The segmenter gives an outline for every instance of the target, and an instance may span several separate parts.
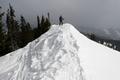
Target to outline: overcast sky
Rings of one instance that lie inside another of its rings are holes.
[[[33,25],[36,21],[36,17],[37,15],[41,16],[43,14],[47,14],[47,12],[50,12],[51,18],[51,19],[53,22],[54,23],[58,23],[58,19],[59,15],[63,15],[64,19],[65,17],[65,22],[68,22],[76,26],[80,26],[95,27],[101,27],[99,28],[106,27],[112,27],[117,28],[115,27],[120,27],[120,0],[0,0],[0,5],[2,5],[2,7],[6,9],[8,6],[9,2],[13,5],[17,15],[21,15],[21,14],[25,16],[29,21],[33,22]]]

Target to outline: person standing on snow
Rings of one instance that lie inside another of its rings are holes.
[[[63,21],[64,19],[61,15],[59,18],[59,25],[63,25]]]

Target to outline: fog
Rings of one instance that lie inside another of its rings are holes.
[[[78,27],[82,26],[89,27],[107,28],[111,27],[115,28],[119,28],[120,24],[120,0],[0,0],[0,4],[3,8],[5,10],[7,9],[9,5],[7,4],[11,3],[15,10],[17,15],[24,15],[32,24],[36,24],[36,17],[37,15],[41,16],[42,14],[46,15],[48,11],[49,13],[50,11],[51,19],[53,24],[56,23],[57,25],[58,21],[58,17],[62,14],[65,19],[64,23],[65,22],[68,22]]]

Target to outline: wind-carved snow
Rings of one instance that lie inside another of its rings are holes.
[[[0,57],[0,80],[120,80],[120,53],[116,51],[106,47],[93,41],[92,41],[83,35],[78,31],[72,25],[68,24],[65,24],[60,26],[58,25],[53,25],[49,31],[37,39],[31,42],[25,47],[2,57]]]
[[[65,30],[65,27],[56,25],[53,25],[50,30],[39,38],[29,43],[26,47],[11,53],[7,55],[0,58],[1,59],[0,76],[0,80],[83,80],[82,72],[82,68],[80,65],[80,60],[78,56],[78,53],[79,47],[76,42],[76,41],[73,36],[69,31],[65,31],[70,28],[68,24],[67,24]]]

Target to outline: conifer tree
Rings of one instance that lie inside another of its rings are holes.
[[[25,22],[27,21],[25,19],[22,15],[20,21],[21,21],[20,25],[21,27],[20,40],[21,42],[20,47],[22,47],[26,45],[26,44],[32,40],[33,40],[33,33],[29,22]]]
[[[51,24],[50,19],[50,15],[48,11],[48,17],[46,17],[44,24],[44,32],[47,32],[50,28]]]
[[[37,16],[37,26],[38,27],[34,28],[33,32],[34,30],[34,38],[38,38],[41,34],[42,32],[41,31],[42,29],[39,16]]]
[[[42,14],[41,25],[41,34],[45,33],[44,32],[44,27],[45,19],[43,15]]]
[[[49,29],[51,25],[50,18],[50,13],[48,11],[48,18],[46,18],[46,20],[48,28]]]
[[[43,15],[42,16],[41,23],[41,27],[43,27],[45,22],[45,19]]]
[[[46,18],[44,25],[44,32],[48,31],[50,28],[51,24],[48,18]]]
[[[27,22],[26,21],[24,17],[22,15],[20,20],[21,22],[21,30],[22,32],[26,32],[31,30],[30,24]]]
[[[41,34],[45,33],[48,29],[49,31],[50,26],[51,26],[49,12],[48,14],[48,18],[44,18],[44,16],[42,16],[41,23]]]
[[[48,14],[48,19],[50,22],[50,13],[48,12],[47,16]]]
[[[2,18],[4,14],[4,13],[1,12],[1,6],[0,9],[0,43],[3,39],[4,34],[3,29],[3,25]]]
[[[90,38],[90,39],[95,41],[95,34],[91,33]]]
[[[27,25],[27,30],[30,31],[32,30],[31,26],[29,22],[28,21],[26,27]]]
[[[1,10],[2,7],[0,7],[0,56],[4,55],[5,53],[8,49],[6,49],[5,34],[3,28],[4,25],[3,24],[2,18],[4,15],[4,14]]]
[[[37,18],[37,28],[40,29],[40,19],[38,15]]]
[[[16,24],[18,24],[16,20],[15,19],[15,11],[11,5],[9,3],[9,8],[7,12],[6,18],[6,22],[8,30],[8,36],[7,36],[9,40],[10,46],[8,47],[10,47],[12,51],[18,49],[17,40],[16,35],[17,37],[16,32],[17,34],[19,30],[19,26]]]

